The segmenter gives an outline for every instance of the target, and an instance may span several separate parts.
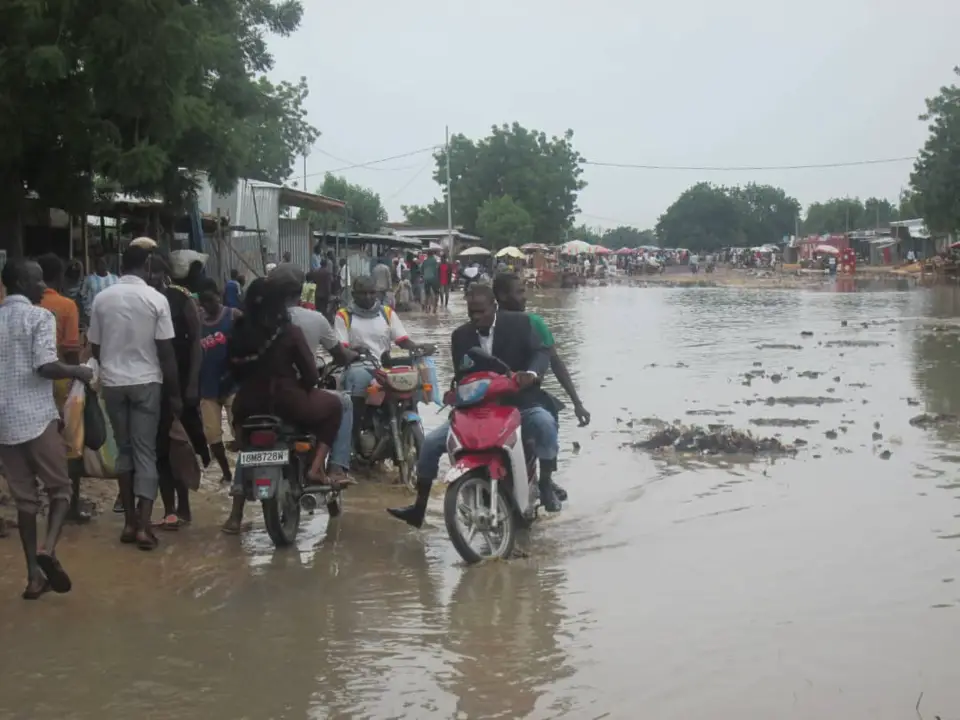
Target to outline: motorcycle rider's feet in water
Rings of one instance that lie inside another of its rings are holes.
[[[540,475],[538,482],[541,504],[546,511],[550,513],[554,513],[559,512],[562,508],[561,502],[556,492],[556,486],[552,479],[552,474],[556,467],[556,460],[540,460]]]
[[[423,523],[433,481],[429,479],[419,478],[417,488],[417,497],[415,503],[412,505],[400,508],[388,508],[387,512],[394,517],[405,522],[409,525],[415,528],[420,529]]]
[[[243,511],[245,503],[245,498],[241,496],[237,496],[233,498],[233,503],[230,515],[221,528],[221,531],[226,534],[235,535],[240,534],[242,526],[243,516]]]

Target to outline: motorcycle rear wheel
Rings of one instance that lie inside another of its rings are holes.
[[[294,544],[299,529],[301,510],[298,498],[294,495],[294,489],[285,477],[281,482],[274,497],[261,501],[265,526],[268,534],[276,547],[287,547]]]
[[[470,514],[476,515],[478,510],[488,516],[492,513],[491,498],[491,481],[483,471],[477,471],[460,477],[447,488],[444,501],[444,518],[450,539],[458,553],[467,564],[475,564],[490,558],[508,559],[513,552],[518,528],[516,515],[505,493],[503,486],[499,485],[496,501],[499,520],[499,528],[479,529],[475,523],[470,527],[461,528],[460,519],[468,520]],[[471,543],[479,532],[483,537],[483,542],[488,552],[477,551]],[[461,504],[461,496],[473,502]],[[496,536],[500,536],[498,542],[491,539]]]

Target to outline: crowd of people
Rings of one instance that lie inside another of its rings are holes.
[[[117,450],[115,468],[119,491],[113,510],[124,515],[119,541],[149,552],[159,545],[157,530],[175,530],[191,522],[190,491],[199,485],[198,466],[216,461],[234,502],[222,529],[230,535],[241,532],[245,495],[232,473],[225,442],[224,417],[230,427],[253,415],[274,414],[312,434],[316,448],[305,478],[309,484],[343,486],[354,482],[349,475],[357,427],[374,373],[356,361],[363,350],[379,355],[393,347],[432,352],[409,337],[397,311],[386,295],[392,285],[417,274],[429,313],[446,304],[458,268],[439,253],[379,261],[370,275],[352,279],[327,256],[314,257],[314,266],[307,274],[287,258],[245,287],[245,279],[235,271],[222,288],[192,267],[187,279],[173,280],[169,260],[147,238],[132,242],[122,255],[119,276],[110,274],[99,260],[73,300],[65,294],[66,268],[56,256],[7,262],[1,277],[8,296],[0,308],[0,343],[10,351],[0,369],[0,392],[6,401],[0,413],[0,460],[14,501],[27,568],[24,598],[35,599],[47,591],[68,592],[72,583],[55,553],[63,522],[89,520],[79,494],[83,467],[68,459],[62,429],[64,402],[73,382],[94,383],[102,397]],[[454,361],[471,347],[482,347],[528,379],[517,403],[541,464],[541,500],[547,511],[558,511],[567,494],[554,483],[560,402],[542,390],[537,382],[545,369],[552,369],[573,403],[574,413],[583,425],[590,420],[542,317],[525,313],[525,283],[516,274],[500,272],[492,285],[476,282],[466,291],[469,320],[452,335]],[[447,441],[444,425],[427,436],[418,464],[419,490],[415,505],[389,512],[420,528],[430,488]],[[316,357],[323,350],[345,369],[341,391],[320,389]],[[41,509],[41,486],[49,501],[46,535],[38,545],[37,516]],[[336,302],[345,283],[350,283],[350,301]],[[158,494],[164,510],[158,521],[153,517]]]

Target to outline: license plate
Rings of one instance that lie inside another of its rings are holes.
[[[239,455],[239,464],[248,467],[276,465],[286,464],[289,459],[289,450],[270,450],[268,451],[255,451],[241,452]]]

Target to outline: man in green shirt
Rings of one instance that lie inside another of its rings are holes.
[[[532,325],[540,337],[544,346],[549,348],[551,357],[551,369],[573,405],[574,412],[581,427],[588,425],[591,417],[581,401],[567,367],[556,351],[555,339],[543,318],[536,313],[527,313]],[[498,305],[506,311],[526,312],[525,284],[521,278],[511,273],[498,273],[494,278],[493,289]],[[567,497],[566,491],[554,484],[555,491],[560,501],[565,501]]]
[[[431,250],[428,253],[421,266],[421,270],[424,283],[424,311],[436,313],[438,308],[440,293],[439,262],[435,252]]]

